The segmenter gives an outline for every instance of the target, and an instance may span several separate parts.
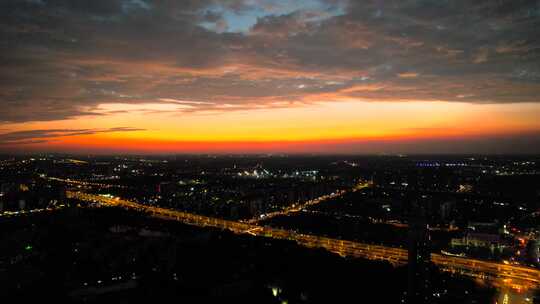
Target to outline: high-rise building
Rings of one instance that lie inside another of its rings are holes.
[[[431,256],[430,244],[429,227],[427,219],[428,215],[428,208],[427,201],[414,201],[411,205],[409,220],[408,245],[408,290],[407,295],[408,303],[414,304],[429,303],[431,297],[429,276]]]
[[[536,266],[540,266],[540,240],[535,239],[531,239],[527,245],[528,261],[532,264]]]

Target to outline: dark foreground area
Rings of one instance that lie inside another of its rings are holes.
[[[89,303],[115,302],[126,303],[173,300],[188,303],[224,302],[229,303],[349,303],[353,301],[360,303],[375,300],[379,303],[400,303],[407,288],[407,267],[395,268],[387,263],[345,258],[320,250],[302,248],[292,242],[237,235],[223,231],[186,226],[178,223],[148,218],[140,214],[127,212],[119,209],[101,209],[69,208],[52,214],[0,219],[0,274],[1,298],[23,301],[55,299],[62,302]],[[470,280],[442,274],[434,270],[431,277],[433,297],[432,303],[490,303],[494,297],[494,289],[480,287]]]

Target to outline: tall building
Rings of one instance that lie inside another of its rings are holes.
[[[429,230],[427,218],[429,205],[427,201],[415,201],[411,205],[409,217],[408,248],[408,283],[407,302],[413,304],[430,303],[431,292],[429,276],[431,256]]]
[[[527,247],[528,260],[531,264],[536,266],[540,266],[540,240],[534,239],[533,239],[528,242]]]

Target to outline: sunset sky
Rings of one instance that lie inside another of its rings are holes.
[[[120,0],[2,0],[0,6],[0,152],[141,153],[540,153],[540,1],[508,0],[400,0],[390,1],[304,0],[184,0],[178,1]]]

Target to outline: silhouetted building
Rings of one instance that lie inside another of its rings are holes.
[[[428,214],[428,201],[414,201],[410,207],[408,241],[408,294],[407,292],[408,303],[420,304],[421,303],[430,303],[430,289],[429,276],[431,255],[430,244],[430,237],[428,231],[428,224],[427,220]]]
[[[527,246],[527,250],[528,260],[532,265],[536,266],[540,266],[540,240],[536,240],[532,239],[534,240],[530,240]]]

